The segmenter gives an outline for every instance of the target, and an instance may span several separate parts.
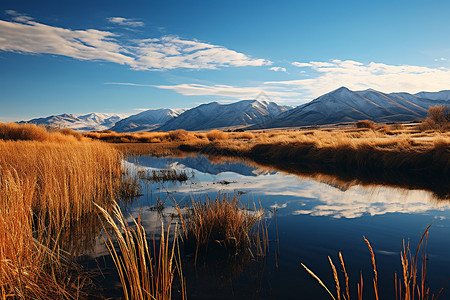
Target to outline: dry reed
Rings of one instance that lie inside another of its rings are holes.
[[[259,256],[265,256],[268,251],[268,226],[263,217],[262,209],[250,211],[242,206],[239,199],[236,195],[232,197],[228,195],[218,195],[213,201],[209,196],[205,202],[193,201],[190,213],[182,218],[184,232],[186,237],[186,244],[193,243],[195,250],[195,263],[197,260],[199,252],[207,249],[210,243],[218,244],[225,247],[229,253],[235,256],[242,254],[247,254]],[[257,253],[253,254],[252,248],[254,245]]]
[[[181,268],[181,259],[178,241],[178,227],[176,226],[174,232],[174,239],[170,246],[169,237],[171,232],[169,224],[166,232],[162,223],[160,240],[158,251],[156,244],[155,237],[153,237],[153,255],[151,247],[148,244],[145,230],[141,224],[140,216],[137,220],[131,216],[133,226],[129,226],[117,203],[113,206],[111,214],[101,207],[97,205],[114,233],[114,238],[105,230],[107,234],[107,239],[106,243],[109,251],[113,259],[121,281],[125,299],[147,299],[170,300],[172,296],[172,286],[176,270],[180,276],[181,292],[182,299],[186,299],[186,295],[185,284]],[[116,239],[120,252],[117,251],[114,245]]]
[[[428,263],[428,257],[426,253],[427,240],[430,224],[423,234],[418,244],[414,257],[412,255],[408,242],[405,246],[405,241],[403,241],[403,249],[401,254],[402,272],[402,277],[399,279],[395,273],[395,299],[406,300],[437,300],[442,292],[444,287],[441,288],[437,295],[432,294],[428,285],[427,277]],[[302,263],[301,264],[305,269],[327,292],[333,300],[340,299],[350,300],[349,276],[345,267],[341,252],[339,256],[345,278],[346,291],[341,291],[340,286],[340,282],[337,271],[330,257],[328,257],[333,273],[334,280],[336,284],[336,294],[334,295],[314,272],[309,269]],[[374,299],[379,300],[378,279],[378,274],[376,265],[374,252],[369,241],[364,237],[366,243],[370,252],[373,271],[374,272],[373,283]],[[363,278],[361,273],[360,281],[357,285],[357,300],[363,300]]]
[[[0,140],[0,297],[28,299],[62,299],[79,298],[80,289],[87,280],[72,275],[73,265],[65,252],[63,238],[89,214],[96,213],[92,200],[105,204],[112,200],[118,193],[121,171],[121,154],[109,145],[78,138],[70,132],[48,132],[43,128],[31,125],[0,124],[1,137],[7,141]]]

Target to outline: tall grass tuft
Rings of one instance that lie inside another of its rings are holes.
[[[34,124],[27,124],[5,123],[0,123],[0,139],[7,140],[24,140],[41,141],[64,142],[69,142],[80,141],[85,138],[81,134],[69,129],[55,130],[50,131],[46,128],[42,126],[38,126]]]
[[[375,129],[375,122],[368,120],[360,120],[362,121],[357,121],[356,124],[356,128],[362,128]]]
[[[114,237],[107,233],[107,242],[108,249],[113,259],[121,281],[125,299],[147,299],[170,300],[172,296],[172,286],[176,270],[180,277],[182,299],[186,299],[185,284],[181,268],[181,259],[178,241],[178,227],[176,226],[174,232],[174,239],[173,243],[169,244],[170,228],[170,224],[165,232],[163,225],[162,227],[158,250],[153,236],[153,255],[151,247],[148,244],[145,230],[141,224],[140,216],[137,220],[131,216],[133,227],[129,226],[119,207],[116,202],[112,209],[111,214],[97,204],[97,207],[102,213],[106,220],[108,225],[113,228]],[[113,246],[116,239],[120,252]]]
[[[85,140],[79,141],[74,135],[49,132],[42,128],[32,125],[0,124],[1,137],[8,140],[0,140],[0,297],[6,297],[26,299],[65,299],[78,298],[80,289],[89,280],[73,275],[74,267],[65,248],[63,237],[85,220],[86,215],[96,212],[93,201],[106,205],[114,199],[119,191],[122,168],[121,163],[122,154],[107,144]]]
[[[218,140],[224,140],[228,139],[228,134],[225,132],[217,130],[212,130],[206,134],[207,138],[211,141]]]
[[[210,243],[215,243],[225,247],[232,255],[249,254],[259,256],[265,256],[268,251],[268,237],[267,224],[263,216],[262,209],[251,211],[242,206],[239,199],[236,195],[232,197],[228,195],[218,195],[213,201],[209,196],[205,202],[193,201],[191,212],[182,219],[184,232],[186,237],[186,243],[192,243],[195,248],[195,262],[197,261],[198,255],[200,250],[206,250]],[[256,249],[255,255],[252,250],[254,245]]]
[[[431,225],[426,229],[421,238],[413,258],[409,245],[409,241],[405,246],[405,241],[403,241],[403,249],[401,254],[402,270],[402,275],[400,278],[395,273],[395,300],[437,300],[442,292],[444,287],[441,288],[437,295],[432,294],[428,285],[427,277],[428,263],[428,257],[426,253],[426,248],[429,229]],[[339,257],[345,279],[345,290],[340,289],[341,283],[336,269],[330,257],[328,257],[333,272],[334,280],[336,284],[336,293],[334,294],[329,290],[319,277],[302,263],[301,264],[304,268],[327,292],[333,300],[342,299],[350,300],[349,276],[345,267],[344,261],[341,253],[339,251]],[[379,300],[378,278],[378,274],[376,265],[374,252],[369,241],[364,236],[364,239],[371,255],[371,260],[374,274],[373,281],[374,299]],[[363,277],[361,273],[360,281],[357,285],[357,300],[363,300]]]

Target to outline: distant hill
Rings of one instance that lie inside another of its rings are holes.
[[[27,121],[23,121],[19,123],[29,123],[39,125],[44,125],[51,126],[59,128],[68,128],[79,131],[83,132],[88,131],[99,130],[103,130],[111,128],[117,122],[125,117],[125,115],[119,114],[95,113],[91,113],[84,115],[64,114],[46,117],[42,118],[38,118]]]
[[[250,127],[252,129],[292,127],[311,125],[318,125],[331,124],[343,122],[352,122],[360,120],[371,120],[377,122],[409,121],[426,118],[428,107],[436,105],[449,104],[445,92],[431,93],[425,93],[434,99],[427,99],[414,95],[406,93],[395,93],[387,94],[370,89],[362,91],[352,91],[345,87],[342,87],[331,92],[321,96],[308,103],[299,106],[281,114],[276,118],[268,122],[260,123]],[[438,98],[443,96],[443,100]],[[424,95],[422,92],[418,95]]]
[[[117,132],[130,132],[147,131],[151,131],[156,129],[164,124],[180,115],[184,110],[180,109],[177,110],[173,109],[161,108],[163,109],[150,109],[124,119],[119,121],[112,127],[110,129]]]
[[[424,98],[434,100],[445,100],[449,101],[450,99],[450,90],[444,90],[446,91],[434,92],[422,92],[415,94],[417,96],[421,98]]]
[[[222,104],[215,102],[200,105],[189,110],[164,108],[158,109],[150,109],[129,117],[118,114],[93,113],[85,115],[64,114],[31,120],[27,123],[41,124],[63,128],[69,128],[80,131],[104,130],[109,129],[120,132],[154,131],[158,130],[165,131],[180,129],[191,130],[231,129],[235,128],[256,129],[291,127],[332,124],[346,122],[354,122],[360,120],[371,120],[375,122],[394,122],[411,121],[426,118],[429,106],[439,105],[450,105],[450,90],[435,92],[423,92],[412,94],[402,92],[386,94],[372,89],[360,91],[352,91],[345,87],[341,87],[317,98],[308,103],[295,107],[280,105],[270,101],[250,100],[244,100],[229,104]]]
[[[273,102],[254,100],[244,100],[229,104],[222,104],[215,102],[204,104],[188,110],[184,112],[177,117],[169,121],[157,129],[165,131],[180,129],[191,130],[205,130],[217,128],[227,128],[241,126],[247,126],[252,124],[268,122],[282,113],[288,111],[292,107],[279,105]]]

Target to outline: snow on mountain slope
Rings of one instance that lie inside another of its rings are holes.
[[[23,121],[19,123],[30,123],[38,125],[45,125],[60,128],[68,128],[82,132],[96,130],[104,130],[114,126],[116,122],[126,117],[126,115],[120,114],[96,113],[92,113],[84,115],[64,114],[59,115],[33,119],[28,121]]]
[[[428,107],[430,106],[449,103],[444,100],[436,100],[424,99],[417,96],[406,93],[398,93],[386,94],[371,89],[355,92],[344,87],[343,87],[321,96],[308,103],[299,106],[280,115],[269,122],[254,125],[250,127],[251,129],[264,128],[291,127],[310,125],[320,125],[344,122],[351,122],[359,120],[371,120],[377,122],[400,121],[410,121],[426,117]]]
[[[403,93],[393,93],[387,94],[371,89],[360,91],[352,91],[344,86],[329,93],[323,95],[308,103],[295,107],[279,105],[273,102],[256,100],[244,100],[229,104],[222,104],[215,102],[204,104],[187,110],[161,109],[152,109],[127,117],[123,115],[95,113],[84,115],[65,114],[30,120],[28,123],[41,124],[64,128],[69,128],[80,131],[85,131],[111,129],[118,132],[129,132],[162,130],[166,131],[179,129],[194,130],[206,130],[218,128],[226,129],[249,126],[248,129],[256,129],[330,124],[344,122],[352,122],[360,120],[371,120],[376,122],[409,121],[426,118],[428,107],[436,105],[450,105],[450,90],[438,92],[423,92],[415,94]]]
[[[174,119],[184,111],[183,109],[170,109],[165,108],[161,109],[150,109],[129,117],[121,120],[112,127],[110,129],[117,132],[130,132],[147,131],[151,131],[159,127],[168,121]]]
[[[276,117],[280,114],[290,109],[291,107],[279,105],[273,102],[253,100],[244,100],[229,104],[222,104],[215,102],[204,104],[188,110],[179,115],[178,117],[169,121],[157,129],[166,131],[179,129],[192,130],[204,130],[216,128],[223,128],[248,125],[268,121]]]
[[[450,101],[450,90],[443,90],[445,91],[435,92],[420,92],[416,94],[414,94],[418,97],[433,100],[443,100]]]

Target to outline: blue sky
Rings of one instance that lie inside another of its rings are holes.
[[[356,90],[372,88],[385,92],[404,91],[410,92],[450,90],[450,1],[179,1],[16,1],[2,0],[0,4],[0,122],[13,121],[64,113],[80,114],[94,112],[135,114],[144,109],[165,107],[176,108],[187,108],[211,101],[228,102],[253,98],[263,91],[275,102],[293,105],[298,105],[341,86]]]

